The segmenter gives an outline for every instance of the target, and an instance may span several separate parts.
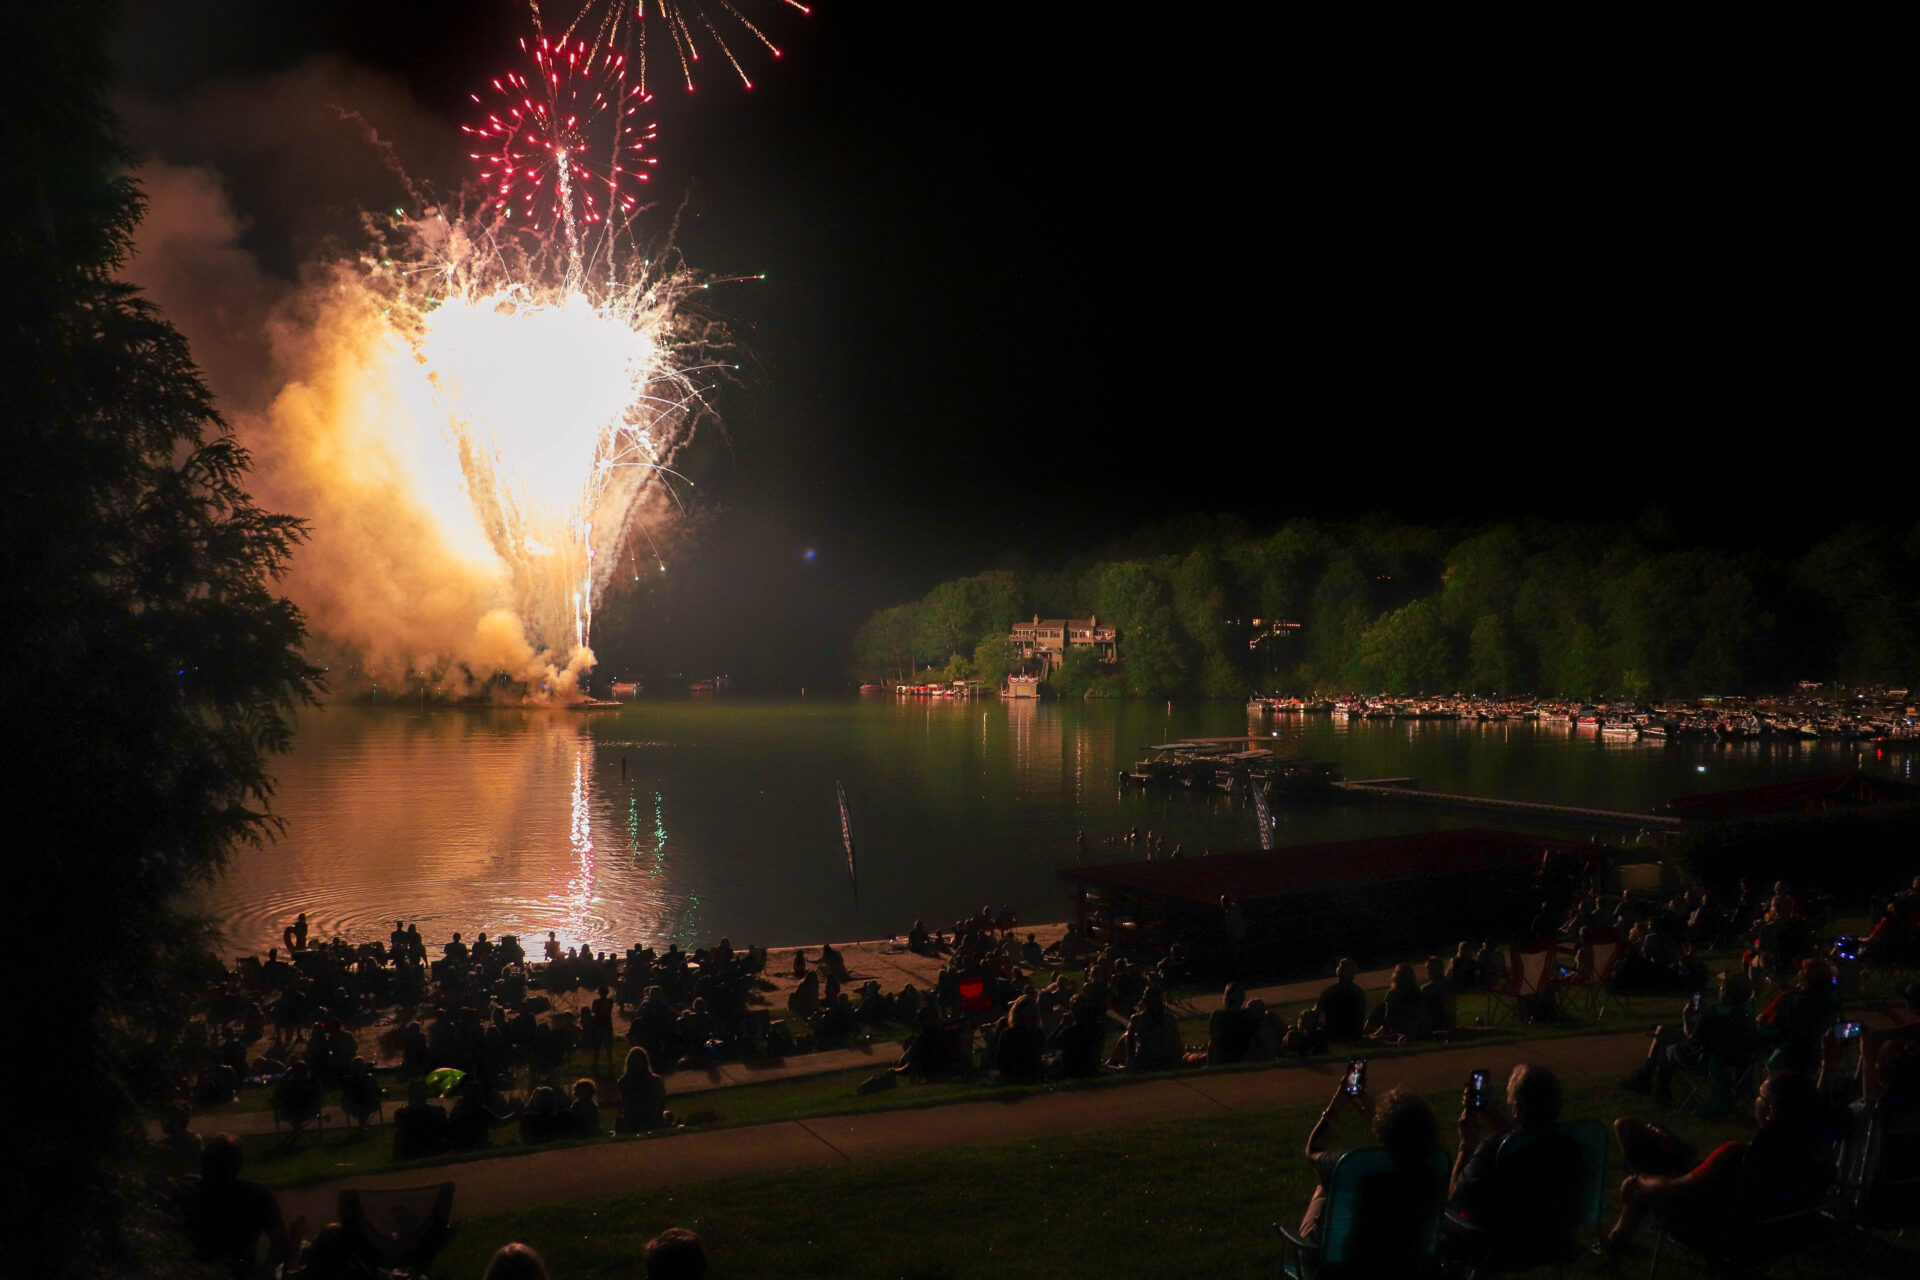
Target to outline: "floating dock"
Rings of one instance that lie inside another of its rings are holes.
[[[1448,807],[1500,812],[1547,821],[1665,829],[1677,829],[1683,825],[1683,819],[1670,814],[1624,811],[1421,790],[1412,778],[1382,778],[1331,784],[1335,791],[1359,798],[1422,802]]]

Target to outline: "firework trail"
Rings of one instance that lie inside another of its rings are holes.
[[[796,0],[613,0],[608,4],[588,3],[568,26],[562,39],[584,39],[590,49],[626,49],[636,70],[638,88],[648,93],[649,62],[664,63],[670,74],[676,67],[686,92],[695,92],[695,76],[704,61],[703,54],[716,54],[729,65],[746,90],[755,87],[742,59],[758,47],[777,59],[784,55],[764,28],[772,14],[788,9],[804,16],[812,13],[811,6]],[[531,1],[536,30],[543,30],[540,0]]]

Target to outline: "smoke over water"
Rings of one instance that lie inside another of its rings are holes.
[[[251,486],[262,503],[306,518],[312,540],[298,552],[285,587],[324,646],[337,648],[371,680],[396,691],[424,688],[436,696],[567,701],[583,696],[593,610],[629,557],[675,509],[669,467],[704,410],[693,362],[714,337],[676,309],[690,283],[684,273],[642,265],[629,246],[602,239],[597,255],[572,252],[562,264],[535,242],[496,235],[482,219],[432,209],[369,223],[361,250],[308,264],[295,286],[272,280],[238,247],[243,228],[211,171],[152,163],[139,173],[151,204],[128,272],[187,334],[229,420],[256,460]],[[356,683],[334,666],[336,693]]]

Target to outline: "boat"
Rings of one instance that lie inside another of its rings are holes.
[[[1002,696],[1010,698],[1038,698],[1039,676],[1031,674],[1016,673],[1008,675],[1006,684],[1002,690]]]

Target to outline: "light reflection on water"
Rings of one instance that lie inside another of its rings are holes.
[[[1237,796],[1119,792],[1115,774],[1154,741],[1243,731],[1242,707],[1227,703],[898,702],[890,697],[858,701],[642,703],[616,712],[329,708],[303,716],[293,753],[276,763],[285,837],[264,849],[241,851],[206,901],[238,950],[263,950],[302,909],[316,934],[382,939],[400,917],[429,935],[518,932],[534,948],[551,928],[563,944],[609,949],[637,942],[804,944],[901,932],[917,916],[944,923],[983,904],[1016,906],[1027,919],[1059,918],[1067,908],[1058,869],[1074,865],[1074,832],[1085,830],[1094,863],[1127,856],[1102,840],[1133,825],[1197,852],[1254,846],[1251,812]],[[1413,776],[1428,788],[1625,809],[1650,809],[1671,797],[1845,767],[1912,775],[1912,758],[1820,743],[1662,746],[1531,723],[1343,723],[1313,716],[1273,721],[1266,744],[1283,753],[1339,761],[1348,777]],[[1281,845],[1467,825],[1512,825],[1492,816],[1410,806],[1277,807]],[[844,779],[861,848],[859,905],[848,888],[832,790]]]

